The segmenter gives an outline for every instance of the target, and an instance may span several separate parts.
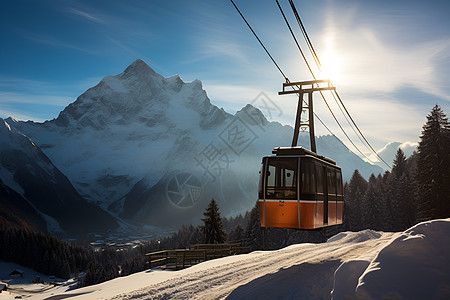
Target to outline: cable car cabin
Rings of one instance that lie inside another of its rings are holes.
[[[260,175],[258,203],[261,223],[261,227],[270,227],[304,229],[315,229],[333,225],[342,224],[343,216],[343,190],[341,170],[333,160],[316,154],[301,147],[278,147],[273,150],[274,156],[263,157]]]

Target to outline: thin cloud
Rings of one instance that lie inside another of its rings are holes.
[[[144,56],[139,53],[131,48],[127,46],[126,46],[122,43],[117,40],[110,37],[107,37],[108,39],[109,40],[116,45],[130,54],[131,54],[136,57],[143,58]]]
[[[392,31],[396,25],[394,20],[391,24],[379,25],[376,31],[366,26],[357,26],[347,19],[338,24],[333,19],[327,21],[328,25],[322,34],[320,41],[329,39],[333,39],[333,47],[336,55],[341,61],[341,77],[336,80],[338,86],[355,90],[364,90],[369,93],[374,91],[383,92],[392,92],[405,87],[413,87],[446,100],[450,100],[447,87],[443,82],[443,76],[439,69],[441,62],[450,60],[450,36],[436,40],[428,41],[417,40],[414,44],[406,44],[398,45],[383,38],[379,33]],[[329,25],[330,21],[334,25]]]
[[[203,52],[206,56],[219,56],[223,57],[226,56],[234,60],[237,60],[245,64],[249,64],[249,61],[247,60],[247,56],[243,50],[241,45],[237,43],[233,42],[229,40],[218,40],[206,39],[202,46]]]
[[[29,94],[10,92],[0,92],[0,103],[7,104],[16,104],[20,103],[25,104],[53,105],[60,107],[64,107],[74,100],[70,97],[55,96],[53,95],[43,95]]]
[[[241,40],[240,34],[245,28],[240,26],[236,27],[230,20],[230,16],[234,17],[234,11],[228,9],[228,5],[224,4],[205,2],[200,6],[193,6],[189,8],[189,13],[184,16],[183,22],[190,25],[194,29],[193,33],[190,37],[198,52],[195,61],[206,59],[217,59],[224,60],[231,59],[234,63],[238,62],[239,64],[250,65],[251,58],[254,48],[248,46],[248,39]]]
[[[51,88],[52,84],[53,83],[42,81],[17,78],[0,76],[0,87],[7,88],[21,88],[25,87],[33,89],[46,89]]]
[[[423,113],[419,107],[413,106],[388,97],[384,98],[375,98],[365,97],[367,98],[347,99],[347,107],[352,114],[359,127],[375,148],[379,148],[385,144],[386,140],[391,141],[418,140],[423,120]],[[325,122],[338,136],[342,135],[339,128],[322,103],[318,100],[316,107],[320,116]],[[354,142],[358,145],[362,145],[345,120],[340,114],[338,109],[332,107],[341,123]],[[346,138],[342,136],[342,140],[347,143]],[[362,149],[366,149],[363,145]]]
[[[30,32],[24,32],[23,35],[26,38],[34,42],[45,45],[53,46],[55,47],[68,48],[80,51],[86,53],[90,54],[94,54],[91,50],[85,49],[58,39],[52,36],[48,35],[37,35]]]
[[[69,8],[69,12],[71,12],[71,13],[82,17],[88,20],[101,24],[105,24],[108,23],[104,20],[91,14],[81,10],[73,8]]]
[[[107,37],[107,39],[117,46],[130,54],[136,59],[138,58],[142,60],[156,71],[160,73],[164,73],[167,74],[168,72],[163,68],[162,68],[158,65],[154,64],[152,60],[146,56],[139,52],[138,52],[131,48],[125,45],[119,41],[110,37]]]
[[[130,11],[130,10],[134,11],[131,18],[120,14],[105,14],[103,9],[101,13],[96,9],[91,6],[84,4],[82,8],[66,7],[65,11],[73,15],[81,17],[88,21],[103,25],[98,28],[96,28],[103,32],[105,30],[111,35],[119,36],[123,38],[134,38],[148,42],[155,34],[143,28],[141,23],[137,23],[137,21],[134,17],[136,16],[136,12],[140,11],[142,13],[146,8],[135,7],[127,3],[128,4],[123,3],[123,10]]]
[[[69,99],[73,100],[88,88],[89,88],[95,85],[100,81],[101,77],[93,77],[80,80],[66,84],[56,84],[53,82],[41,81],[22,78],[7,78],[3,76],[0,76],[0,87],[3,89],[0,92],[0,101],[11,101],[7,99],[15,99],[21,103],[35,103],[43,100],[44,104],[54,104],[56,99]],[[47,103],[45,99],[51,99],[51,103]],[[61,103],[68,102],[66,101],[62,101]]]
[[[233,85],[219,84],[215,82],[209,81],[203,81],[203,86],[207,93],[212,103],[216,105],[224,108],[227,112],[233,113],[245,106],[246,104],[251,102],[261,91],[255,88],[244,86]]]

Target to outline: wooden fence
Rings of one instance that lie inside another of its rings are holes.
[[[250,248],[242,246],[242,243],[231,243],[227,244],[199,244],[193,245],[191,249],[165,250],[146,254],[149,260],[149,268],[152,268],[160,266],[170,269],[181,269],[212,259],[224,257],[237,254],[242,254],[250,252]]]

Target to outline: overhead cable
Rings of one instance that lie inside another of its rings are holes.
[[[275,0],[286,24],[296,44],[298,49],[302,56],[312,76],[316,81],[316,77],[305,56],[290,25],[278,0]],[[333,112],[326,99],[322,92],[323,91],[319,91],[326,105],[333,117],[336,122],[346,137],[356,150],[370,162],[373,164],[376,164],[372,160],[357,147],[345,131],[344,129]],[[321,120],[321,122],[327,130],[331,132],[328,127],[327,128]],[[317,57],[316,63],[320,66],[320,62]],[[311,44],[311,46],[312,52],[316,54]],[[306,34],[306,29],[305,31],[304,37]],[[347,146],[346,148],[351,151]],[[298,20],[302,21],[298,17]],[[317,117],[317,114],[313,114]]]
[[[284,78],[287,83],[289,80],[268,50],[258,36],[234,2],[233,0],[230,0],[233,5],[241,17],[253,34],[281,74]],[[297,21],[302,29],[303,34],[310,50],[319,69],[321,68],[320,61],[315,51],[298,14],[291,0],[289,0],[296,16]],[[298,42],[280,5],[278,0],[276,0],[278,6],[288,27],[295,42],[304,60],[307,65],[310,72],[315,80],[316,78]],[[327,102],[321,90],[320,93],[325,103],[336,122],[344,134],[350,142],[360,154],[364,156],[368,161],[374,164],[353,142],[347,134],[337,119]],[[315,112],[314,115],[320,122],[331,134],[337,138],[335,134],[330,130],[318,116]],[[349,151],[351,151],[348,147],[343,144]],[[340,100],[343,106],[342,101],[338,95],[337,95]],[[348,114],[348,112],[344,105],[344,108]],[[358,127],[358,130],[362,136],[362,134]],[[383,162],[389,167],[391,167],[385,163],[383,159]],[[369,142],[364,138],[367,143]]]
[[[308,46],[315,61],[320,71],[322,67],[319,58],[313,46],[311,41],[301,20],[297,10],[292,0],[288,0],[290,4],[292,10],[294,14]],[[372,151],[389,169],[393,168],[379,155],[368,141],[350,114],[343,102],[337,90],[334,90],[334,95],[332,92],[333,98],[335,93],[346,113],[349,117],[353,125],[349,124],[354,131],[353,126],[357,129],[357,130],[362,138],[364,139],[365,143],[362,143],[368,145]],[[307,61],[303,53],[302,56],[306,63],[314,79],[316,79],[314,74]],[[302,52],[297,41],[296,40],[295,36],[290,28],[290,25],[288,25],[290,31],[300,51]],[[276,0],[277,4],[281,11],[282,11],[281,7],[278,2],[278,0]],[[321,93],[323,99],[326,102],[324,95]],[[344,113],[343,114],[348,123],[348,120]],[[284,17],[287,24],[288,24],[288,20]],[[368,159],[366,155],[363,156]],[[357,148],[360,153],[362,152]],[[358,137],[359,138],[358,134],[356,134]],[[338,124],[341,128],[340,124]]]
[[[272,56],[266,48],[255,32],[245,18],[239,9],[236,5],[233,0],[230,0],[233,5],[240,15],[255,37],[263,48],[272,61],[278,69],[287,82],[289,82],[289,80],[283,72]]]
[[[310,40],[302,21],[294,4],[292,0],[289,0],[290,5],[293,11],[296,18],[298,24],[310,50],[315,61],[318,66],[319,70],[321,70],[321,64],[319,59]]]

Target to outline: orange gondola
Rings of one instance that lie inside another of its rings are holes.
[[[293,141],[291,147],[278,147],[273,150],[273,156],[263,157],[259,183],[258,200],[261,227],[270,227],[304,229],[316,229],[328,226],[342,224],[344,201],[341,169],[337,166],[335,161],[317,154],[316,150],[314,133],[312,92],[331,89],[329,81],[323,80],[288,83],[283,84],[283,91],[279,94],[299,93],[299,100]],[[296,146],[300,125],[306,125],[301,120],[300,116],[303,110],[303,96],[306,92],[308,96],[309,119],[308,123],[310,136],[311,150]],[[297,87],[292,91],[285,91],[285,87]],[[323,83],[328,83],[327,87],[319,87]]]
[[[276,156],[266,156],[262,160],[259,189],[259,198],[258,203],[261,223],[261,227],[271,227],[305,229],[315,229],[332,225],[342,224],[343,214],[343,190],[341,170],[333,160],[318,155],[301,147],[291,147],[287,148],[276,148],[272,151]]]

